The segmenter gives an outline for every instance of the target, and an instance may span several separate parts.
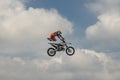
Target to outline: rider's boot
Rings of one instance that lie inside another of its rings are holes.
[[[52,39],[50,38],[46,38],[50,41],[52,41]]]

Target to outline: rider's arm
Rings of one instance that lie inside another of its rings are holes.
[[[64,41],[64,37],[63,39],[62,35],[59,34],[58,37],[61,41]]]

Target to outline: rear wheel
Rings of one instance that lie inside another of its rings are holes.
[[[55,49],[54,48],[50,48],[47,50],[47,54],[50,56],[54,56],[56,53]]]
[[[68,47],[66,50],[66,54],[70,56],[71,56],[75,53],[75,49],[72,47]]]

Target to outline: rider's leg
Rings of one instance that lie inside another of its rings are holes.
[[[55,37],[51,37],[52,42],[53,41],[56,41],[56,38]]]
[[[50,37],[52,41],[56,41],[55,34],[52,33],[50,36]]]

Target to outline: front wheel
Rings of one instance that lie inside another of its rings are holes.
[[[55,49],[54,48],[50,48],[47,50],[47,54],[50,56],[54,56],[56,53]]]
[[[72,47],[68,47],[66,50],[66,54],[70,56],[71,56],[75,53],[75,49]]]

